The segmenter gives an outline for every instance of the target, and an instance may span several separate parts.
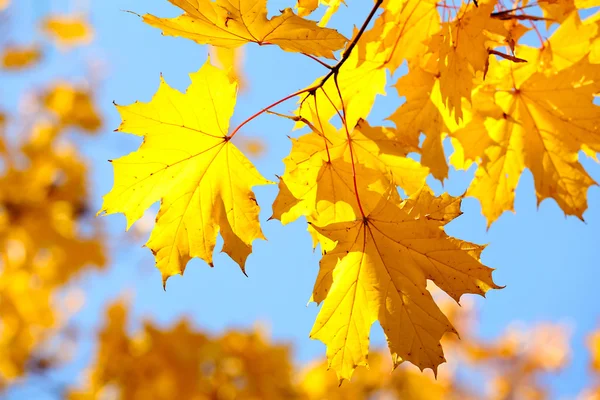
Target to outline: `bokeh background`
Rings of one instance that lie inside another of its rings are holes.
[[[217,335],[229,329],[249,329],[259,324],[275,342],[292,344],[294,363],[301,366],[325,355],[324,345],[307,337],[318,311],[316,304],[307,304],[317,272],[321,252],[313,251],[304,220],[283,227],[278,221],[268,221],[277,186],[254,189],[261,209],[261,222],[268,241],[255,241],[254,251],[247,261],[247,278],[226,255],[216,254],[214,270],[196,259],[189,264],[184,277],[171,277],[164,292],[151,252],[143,247],[155,209],[126,234],[124,216],[101,217],[108,246],[108,268],[85,272],[69,283],[70,290],[78,290],[86,300],[69,322],[80,332],[77,349],[72,359],[51,373],[51,380],[62,384],[77,381],[85,368],[93,361],[97,344],[95,333],[104,324],[106,304],[124,297],[132,315],[127,330],[136,331],[144,318],[166,328],[184,316],[190,319],[194,327]],[[83,154],[91,173],[90,213],[100,208],[101,198],[112,186],[112,167],[108,161],[137,149],[139,138],[112,131],[121,123],[112,101],[124,105],[139,100],[148,102],[158,86],[160,73],[170,85],[183,91],[190,84],[188,74],[198,70],[207,58],[207,48],[181,38],[164,37],[132,13],[177,16],[181,12],[164,0],[14,0],[0,18],[0,45],[44,43],[44,57],[37,66],[16,72],[0,70],[0,109],[8,114],[26,115],[28,98],[57,79],[89,86],[103,120],[99,133],[92,136],[68,136]],[[571,352],[567,366],[543,379],[556,397],[574,398],[593,381],[587,337],[600,326],[600,263],[600,190],[593,186],[588,193],[589,208],[582,221],[565,215],[551,199],[536,205],[532,177],[528,171],[521,178],[516,197],[515,213],[506,213],[488,229],[477,200],[467,198],[463,203],[464,214],[445,228],[450,235],[473,242],[490,244],[482,254],[482,262],[495,269],[494,280],[506,288],[490,292],[485,299],[470,295],[478,319],[474,328],[479,338],[493,340],[518,323],[530,327],[542,322],[561,323],[568,335]],[[244,46],[243,69],[246,85],[239,94],[232,127],[261,108],[307,85],[325,72],[322,66],[301,55],[283,52],[275,46]],[[282,158],[289,154],[293,122],[266,114],[246,125],[237,137],[242,148],[257,141],[263,150],[249,149],[250,156],[263,176],[272,179],[283,173]],[[51,44],[40,28],[40,19],[50,14],[83,15],[94,31],[89,44],[67,48]],[[371,6],[371,2],[348,1],[349,7],[342,7],[329,24],[350,37],[354,25],[360,25]],[[378,98],[369,120],[373,124],[390,124],[385,120],[401,103],[389,78],[388,96]],[[464,192],[474,171],[458,172],[451,169],[450,178],[442,184],[432,179],[429,184],[439,193],[446,191],[455,196]],[[34,382],[6,390],[5,398],[54,398],[55,393],[46,393],[44,384]],[[600,180],[600,165],[582,156],[583,164],[594,179]],[[385,340],[378,325],[373,326],[372,347],[385,347]],[[294,5],[292,1],[269,0],[270,13]],[[296,106],[292,100],[278,107],[277,111],[291,113]]]

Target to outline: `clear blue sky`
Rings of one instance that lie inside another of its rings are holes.
[[[103,305],[127,292],[133,293],[133,313],[166,324],[186,315],[199,327],[216,333],[230,327],[252,327],[258,320],[269,326],[275,340],[293,343],[298,363],[324,356],[326,350],[320,342],[309,340],[308,335],[318,310],[314,304],[306,306],[318,268],[319,254],[311,252],[311,244],[303,220],[284,227],[277,221],[267,222],[277,186],[255,189],[262,210],[260,219],[269,242],[257,242],[247,264],[248,279],[227,256],[217,254],[214,269],[197,260],[190,263],[184,277],[171,277],[165,293],[149,250],[141,248],[143,240],[123,244],[125,220],[121,215],[103,218],[117,248],[109,272],[88,274],[79,283],[85,288],[88,301],[78,321],[89,333],[101,323]],[[516,197],[516,215],[506,212],[488,231],[477,200],[468,199],[463,202],[464,215],[447,227],[448,233],[466,240],[489,244],[482,257],[484,262],[495,269],[494,280],[507,288],[489,293],[487,299],[477,298],[481,336],[488,338],[499,336],[513,320],[532,324],[542,321],[562,322],[571,326],[573,357],[568,368],[550,383],[557,394],[573,396],[589,382],[585,336],[600,325],[600,292],[596,289],[600,276],[600,193],[596,186],[589,191],[589,209],[585,214],[585,224],[574,217],[566,217],[552,200],[546,200],[537,209],[531,173],[527,172],[521,178]],[[38,88],[52,76],[71,80],[86,77],[90,63],[100,61],[104,66],[104,77],[97,91],[97,101],[105,117],[105,124],[100,136],[79,139],[93,171],[93,209],[99,209],[102,195],[112,187],[112,166],[106,161],[136,150],[139,140],[113,131],[120,121],[111,101],[127,105],[135,100],[148,101],[157,88],[161,72],[170,85],[184,91],[189,83],[188,74],[197,70],[207,57],[205,48],[185,39],[165,37],[133,15],[122,11],[149,12],[162,16],[175,16],[180,12],[163,0],[89,0],[88,4],[96,38],[91,46],[66,54],[54,50],[41,68],[25,74],[11,75],[0,73],[0,103],[4,108],[15,109],[17,94],[27,88]],[[247,45],[245,71],[250,87],[239,96],[232,126],[272,102],[309,84],[324,72],[322,67],[301,55],[283,52],[274,46],[262,47]],[[246,126],[239,135],[263,138],[269,148],[266,156],[255,161],[258,168],[268,179],[283,172],[282,158],[289,153],[291,122],[264,115]],[[9,29],[13,41],[26,41],[39,37],[34,18],[48,12],[68,9],[68,1],[20,0],[13,14],[20,17]],[[351,0],[353,13],[343,11],[333,19],[333,25],[349,37],[354,23],[360,25],[371,2],[359,7]],[[389,81],[388,96],[378,98],[376,110],[368,120],[377,125],[400,104]],[[471,173],[453,173],[443,188],[456,196],[466,189]],[[84,346],[82,356],[68,371],[75,371],[89,360],[92,348]],[[584,166],[596,180],[600,180],[600,166],[585,159]],[[270,0],[270,10],[276,10],[291,5],[292,1]],[[384,344],[380,330],[372,337],[375,346]],[[283,112],[294,110],[293,100],[278,108]],[[85,1],[72,0],[71,4],[86,5]],[[441,190],[439,183],[433,183],[434,189]]]

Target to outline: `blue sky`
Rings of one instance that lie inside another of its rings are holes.
[[[248,278],[242,274],[236,264],[225,255],[216,254],[214,270],[196,259],[189,264],[185,276],[170,278],[166,293],[149,251],[140,247],[144,242],[124,233],[125,217],[113,216],[103,218],[115,249],[109,272],[87,274],[77,282],[86,290],[87,304],[76,320],[89,333],[102,322],[102,306],[128,292],[134,313],[165,325],[186,315],[200,328],[217,333],[231,327],[252,327],[258,321],[267,326],[276,340],[293,343],[299,364],[325,355],[324,345],[307,337],[319,309],[313,304],[306,306],[318,268],[319,253],[313,253],[303,220],[284,227],[277,221],[268,221],[277,186],[255,188],[267,242],[257,241],[247,263]],[[588,193],[589,208],[583,222],[574,217],[566,217],[553,200],[546,200],[537,208],[531,174],[527,171],[521,178],[516,197],[516,214],[505,213],[488,231],[477,200],[467,198],[463,204],[464,215],[447,226],[448,233],[462,239],[489,245],[482,255],[483,262],[495,269],[494,280],[507,288],[489,293],[486,299],[476,298],[480,334],[487,339],[499,336],[514,320],[529,323],[544,321],[562,322],[571,327],[573,356],[568,368],[550,383],[558,395],[574,396],[590,381],[585,337],[595,328],[600,328],[600,292],[596,288],[600,273],[600,190],[594,186]],[[184,90],[189,83],[188,74],[199,69],[206,58],[206,49],[188,40],[161,36],[159,31],[142,23],[139,18],[123,10],[174,17],[180,13],[165,0],[125,0],[81,1],[20,0],[13,11],[20,21],[0,30],[1,37],[9,30],[12,41],[25,42],[40,37],[34,22],[38,16],[80,7],[88,10],[97,35],[92,45],[65,54],[54,49],[41,68],[15,75],[0,73],[0,103],[4,109],[15,110],[18,93],[40,87],[55,76],[74,81],[85,79],[91,66],[100,63],[103,78],[97,88],[97,101],[106,120],[100,136],[74,139],[81,144],[93,173],[92,208],[100,209],[101,196],[112,187],[112,167],[106,160],[118,157],[136,149],[140,139],[113,131],[121,120],[111,103],[128,104],[136,100],[149,101],[158,86],[160,72],[171,86]],[[283,52],[274,46],[247,45],[245,71],[250,87],[240,94],[231,126],[235,126],[257,110],[309,84],[325,72],[321,66],[301,55]],[[254,161],[257,167],[269,180],[283,172],[282,158],[289,153],[291,122],[267,114],[247,125],[239,135],[262,138],[268,149],[266,156]],[[360,25],[370,6],[369,1],[359,7],[352,1],[352,12],[343,9],[331,23],[349,37],[354,24]],[[379,98],[369,119],[372,124],[378,124],[401,104],[389,79],[388,96]],[[453,172],[443,188],[455,196],[466,190],[472,172]],[[70,371],[75,371],[88,361],[93,349],[90,341]],[[600,166],[584,159],[584,165],[595,180],[600,180]],[[292,5],[290,1],[270,0],[270,11]],[[372,337],[374,345],[384,345],[384,339],[378,327]],[[291,101],[277,108],[281,112],[293,111],[295,102]],[[438,191],[443,189],[438,182],[431,185]]]

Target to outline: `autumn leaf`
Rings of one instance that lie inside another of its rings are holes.
[[[297,3],[296,8],[298,11],[298,15],[301,16],[305,16],[309,15],[318,8],[320,1],[321,0],[298,0]]]
[[[30,46],[9,46],[5,47],[2,53],[2,67],[7,70],[18,70],[28,68],[36,64],[41,60],[42,54],[40,48],[34,44]]]
[[[93,133],[98,131],[101,126],[101,119],[99,113],[93,101],[93,93],[87,88],[83,86],[78,86],[65,82],[58,82],[46,90],[42,95],[42,101],[44,105],[55,116],[62,125],[78,127],[88,132]]]
[[[475,118],[465,127],[455,133],[465,151],[480,159],[481,164],[467,193],[479,199],[482,204],[482,211],[491,225],[504,211],[513,209],[515,191],[520,175],[525,168],[529,168],[533,174],[538,203],[549,197],[554,198],[565,213],[583,218],[583,213],[587,207],[587,189],[595,183],[578,161],[578,152],[586,147],[595,152],[600,151],[600,136],[597,121],[600,116],[600,108],[594,104],[594,96],[600,89],[600,68],[583,59],[575,64],[555,74],[547,75],[541,72],[530,73],[528,78],[520,75],[520,82],[515,79],[511,67],[506,64],[503,70],[506,75],[499,72],[491,92],[494,100],[501,110],[501,115],[496,118],[492,117]]]
[[[441,228],[446,223],[421,214],[419,218],[412,217],[396,204],[383,199],[373,211],[350,222],[341,222],[315,228],[319,233],[337,243],[333,249],[323,256],[322,264],[333,264],[332,281],[310,336],[325,342],[330,367],[336,370],[339,379],[349,379],[357,365],[367,365],[370,327],[378,319],[386,335],[395,365],[407,360],[422,369],[430,368],[436,371],[439,364],[445,361],[440,341],[444,334],[455,330],[436,304],[426,287],[427,278],[432,280],[456,300],[464,293],[485,294],[489,289],[498,288],[492,281],[490,268],[483,266],[478,260],[483,247],[448,237]]]
[[[592,40],[598,35],[598,24],[585,24],[581,21],[577,12],[574,12],[569,15],[552,35],[539,52],[537,60],[533,57],[528,57],[533,67],[537,67],[541,70],[553,69],[549,72],[556,72],[571,66],[579,61],[590,53],[590,48]]]
[[[496,4],[496,0],[478,1],[479,7],[473,1],[463,6],[458,10],[455,21],[444,23],[440,34],[430,43],[430,50],[439,54],[440,87],[443,101],[447,104],[449,110],[455,112],[455,117],[458,122],[462,117],[462,98],[471,99],[471,91],[474,87],[473,83],[474,75],[485,71],[489,55],[489,51],[494,45],[495,36],[506,36],[508,33],[502,21],[491,17],[492,12]]]
[[[385,64],[392,73],[406,60],[414,60],[426,53],[427,49],[427,42],[440,30],[440,17],[437,11],[437,2],[432,0],[411,0],[405,1],[391,0],[386,4],[386,9],[376,21],[373,30],[381,35],[380,40],[380,52],[386,53]]]
[[[55,42],[59,47],[67,49],[74,46],[91,42],[93,35],[93,31],[91,27],[83,17],[76,15],[54,15],[44,19],[42,27],[47,36]]]
[[[416,219],[425,218],[437,221],[442,225],[450,222],[462,214],[461,206],[462,197],[453,197],[446,193],[436,197],[429,188],[425,187],[401,203],[401,207],[410,216]]]
[[[355,194],[354,180],[358,181],[362,187],[371,188],[362,196],[363,207],[370,209],[376,206],[382,196],[376,191],[385,191],[392,183],[401,187],[406,193],[411,194],[421,189],[424,185],[428,170],[406,156],[412,149],[409,144],[405,143],[391,130],[381,127],[371,127],[365,120],[360,120],[347,141],[344,130],[339,131],[329,124],[323,124],[323,130],[304,135],[297,139],[292,139],[292,149],[289,156],[284,159],[286,170],[281,179],[283,186],[273,206],[273,217],[279,219],[285,224],[293,221],[302,216],[308,216],[310,221],[318,225],[325,225],[331,223],[352,220],[360,214]],[[298,201],[290,200],[290,195]]]
[[[219,231],[224,240],[223,250],[244,269],[246,258],[251,252],[253,240],[264,238],[258,222],[259,208],[250,187],[269,183],[231,142],[227,130],[234,107],[237,85],[229,79],[226,73],[213,67],[207,62],[199,71],[191,75],[192,82],[185,95],[171,88],[162,80],[158,91],[150,103],[138,103],[128,106],[117,106],[123,120],[118,130],[144,136],[144,142],[137,151],[114,161],[115,181],[113,189],[105,197],[101,212],[108,214],[119,212],[126,215],[128,229],[154,203],[160,200],[161,204],[156,223],[147,245],[155,255],[157,265],[165,281],[169,276],[182,273],[191,257],[200,257],[212,266],[212,254]]]
[[[314,21],[310,21],[298,16],[289,8],[283,10],[281,14],[267,20],[266,0],[242,0],[236,5],[227,0],[168,0],[173,4],[186,12],[182,15],[173,19],[160,18],[147,14],[143,18],[146,23],[162,30],[164,34],[192,39],[198,43],[231,48],[237,47],[250,42],[254,42],[260,45],[273,44],[278,46],[287,51],[305,53],[330,58],[334,58],[333,52],[342,48],[347,40],[335,30],[318,27]]]
[[[360,214],[354,193],[353,182],[355,178],[365,186],[385,187],[387,181],[384,175],[376,171],[359,165],[353,169],[350,160],[346,161],[343,156],[343,149],[338,142],[338,147],[329,150],[333,156],[330,160],[327,155],[327,150],[323,146],[323,138],[316,134],[307,134],[294,141],[291,154],[286,160],[286,171],[281,180],[280,192],[273,205],[273,218],[279,218],[284,224],[294,221],[301,216],[308,216],[311,220],[325,225],[337,221],[353,220]],[[370,192],[362,197],[366,208],[371,204],[375,206],[381,196],[375,192]]]
[[[421,163],[429,168],[434,177],[441,180],[447,177],[448,169],[442,143],[445,136],[450,130],[456,126],[454,120],[444,106],[441,94],[437,66],[432,66],[430,61],[423,61],[423,66],[417,65],[412,66],[407,74],[397,80],[395,85],[399,94],[407,99],[389,118],[396,125],[398,134],[414,145],[418,146],[420,134],[424,133],[426,137],[421,146],[420,153],[422,154]]]

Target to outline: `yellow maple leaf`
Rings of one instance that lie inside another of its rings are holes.
[[[440,30],[440,19],[437,9],[437,2],[433,0],[390,0],[386,6],[385,10],[376,21],[373,30],[381,35],[380,42],[380,52],[385,53],[385,65],[392,73],[406,60],[412,60],[427,52],[427,43],[433,35]]]
[[[462,197],[454,197],[446,193],[436,197],[428,187],[425,187],[418,192],[414,194],[409,198],[402,202],[401,208],[405,211],[412,217],[416,219],[425,218],[445,224],[462,215],[461,206]]]
[[[407,157],[409,152],[418,151],[409,138],[396,130],[382,126],[372,127],[362,118],[357,124],[351,136],[354,153],[358,161],[366,166],[390,175],[390,180],[395,186],[399,186],[407,195],[411,195],[422,188],[426,178],[429,173],[429,169],[418,162]],[[343,146],[347,148],[351,145],[346,141]]]
[[[337,147],[329,149],[324,147],[324,139],[319,135],[312,133],[293,140],[293,147],[289,156],[284,160],[286,164],[286,171],[280,182],[280,191],[273,205],[273,218],[277,218],[284,224],[294,221],[301,216],[306,216],[310,221],[325,225],[338,221],[354,220],[360,213],[354,190],[354,180],[360,183],[361,187],[369,187],[374,190],[365,191],[362,197],[362,206],[369,210],[376,205],[381,197],[378,191],[383,191],[389,184],[386,175],[360,164],[352,165],[351,160],[344,160],[344,149],[338,141]]]
[[[389,118],[396,125],[398,133],[414,144],[418,144],[420,135],[422,132],[427,136],[421,146],[420,153],[422,154],[421,163],[430,169],[433,176],[441,181],[448,175],[448,167],[442,143],[446,134],[456,127],[454,119],[444,106],[440,90],[439,74],[436,67],[430,68],[431,61],[425,61],[424,67],[416,65],[410,68],[409,73],[398,79],[396,85],[399,95],[405,96],[406,100]]]
[[[212,265],[212,254],[219,231],[224,241],[223,250],[244,269],[245,260],[251,252],[253,239],[264,238],[258,220],[259,208],[250,187],[271,183],[262,177],[252,164],[230,141],[227,130],[234,107],[237,87],[236,83],[231,81],[225,72],[214,67],[208,61],[197,73],[191,74],[192,83],[185,94],[169,87],[162,79],[159,89],[151,102],[117,107],[123,120],[119,130],[145,137],[139,150],[112,162],[116,173],[114,187],[105,197],[101,212],[109,214],[119,212],[126,215],[128,228],[138,220],[149,206],[160,200],[161,206],[153,231],[147,245],[155,255],[157,265],[165,281],[169,276],[182,273],[188,261],[197,256]]]
[[[538,4],[543,13],[543,14],[546,19],[546,27],[549,28],[554,23],[562,23],[574,12],[581,10],[600,6],[600,1],[596,0],[539,0]]]
[[[551,64],[551,67],[558,71],[571,66],[586,56],[590,51],[591,42],[598,34],[598,24],[585,24],[581,22],[578,12],[574,12],[569,15],[552,35],[544,47],[540,52],[540,58],[542,62]],[[529,60],[530,63],[535,60]],[[549,67],[547,64],[543,66]]]
[[[76,15],[54,15],[44,19],[42,23],[42,27],[45,33],[60,47],[67,48],[82,44],[88,44],[93,38],[93,31],[91,26],[83,17]]]
[[[526,67],[529,77],[521,76],[519,82],[513,78],[518,75],[509,65],[490,80],[490,94],[502,113],[498,116],[476,118],[454,134],[470,157],[480,159],[481,164],[467,193],[479,199],[482,204],[482,211],[491,225],[504,211],[513,209],[514,193],[521,174],[524,168],[529,168],[533,174],[538,203],[549,197],[554,198],[565,213],[583,218],[583,213],[587,207],[587,189],[595,183],[578,161],[578,152],[586,148],[595,153],[600,150],[600,128],[597,122],[600,117],[600,107],[594,104],[594,95],[600,91],[600,66],[591,64],[585,58],[557,73],[545,74],[541,72],[531,73],[531,69]]]
[[[198,43],[233,48],[250,42],[254,42],[260,45],[273,44],[280,46],[283,50],[310,54],[330,58],[334,58],[333,52],[342,48],[347,40],[335,30],[318,27],[314,21],[310,21],[298,16],[289,7],[279,15],[267,20],[266,0],[241,0],[235,5],[227,0],[168,0],[173,4],[184,10],[185,14],[173,19],[159,18],[149,14],[144,15],[143,19],[147,23],[162,30],[164,34],[192,39]]]
[[[491,36],[507,36],[508,32],[505,27],[503,21],[490,17],[497,2],[496,0],[478,1],[479,7],[472,2],[462,6],[457,12],[457,16],[454,21],[444,23],[440,34],[431,42],[430,49],[439,54],[440,89],[444,100],[450,111],[454,111],[457,122],[462,118],[462,98],[471,99],[471,93],[475,74],[485,72],[490,48],[494,47]]]
[[[39,47],[35,45],[29,46],[7,46],[2,53],[2,68],[9,70],[18,70],[30,67],[38,63],[41,59],[42,54]]]
[[[490,288],[499,288],[492,282],[491,269],[481,264],[478,260],[483,247],[448,237],[441,228],[447,221],[439,221],[425,214],[417,218],[408,214],[392,201],[383,199],[372,212],[353,221],[337,223],[315,228],[320,234],[336,242],[336,246],[324,255],[322,265],[333,265],[331,284],[310,336],[326,343],[329,364],[337,373],[340,380],[350,378],[357,365],[367,365],[370,327],[375,320],[379,321],[386,335],[395,366],[406,360],[423,369],[428,367],[437,372],[437,366],[444,361],[440,340],[446,332],[456,332],[425,286],[429,278],[456,300],[464,293],[485,294]],[[440,209],[429,202],[424,208]]]
[[[328,124],[323,124],[323,131],[310,133],[293,140],[292,149],[289,156],[284,159],[286,170],[281,179],[280,193],[273,204],[273,217],[281,220],[284,224],[295,220],[302,215],[309,217],[311,222],[321,225],[337,222],[352,220],[359,215],[359,207],[356,200],[354,180],[362,187],[370,188],[361,200],[363,209],[372,210],[391,183],[401,187],[406,193],[411,194],[422,189],[429,170],[405,155],[413,149],[398,137],[393,130],[381,127],[372,127],[361,119],[347,141],[344,129],[338,130]]]
[[[526,79],[536,71],[543,72],[547,74],[555,73],[566,68],[571,66],[590,54],[592,45],[598,35],[598,25],[597,21],[581,21],[578,12],[571,12],[557,28],[551,36],[539,49],[521,45],[515,48],[515,52],[522,58],[527,59],[527,64],[522,64],[517,68],[513,68],[515,81],[519,82]],[[591,54],[590,61],[594,63]]]

